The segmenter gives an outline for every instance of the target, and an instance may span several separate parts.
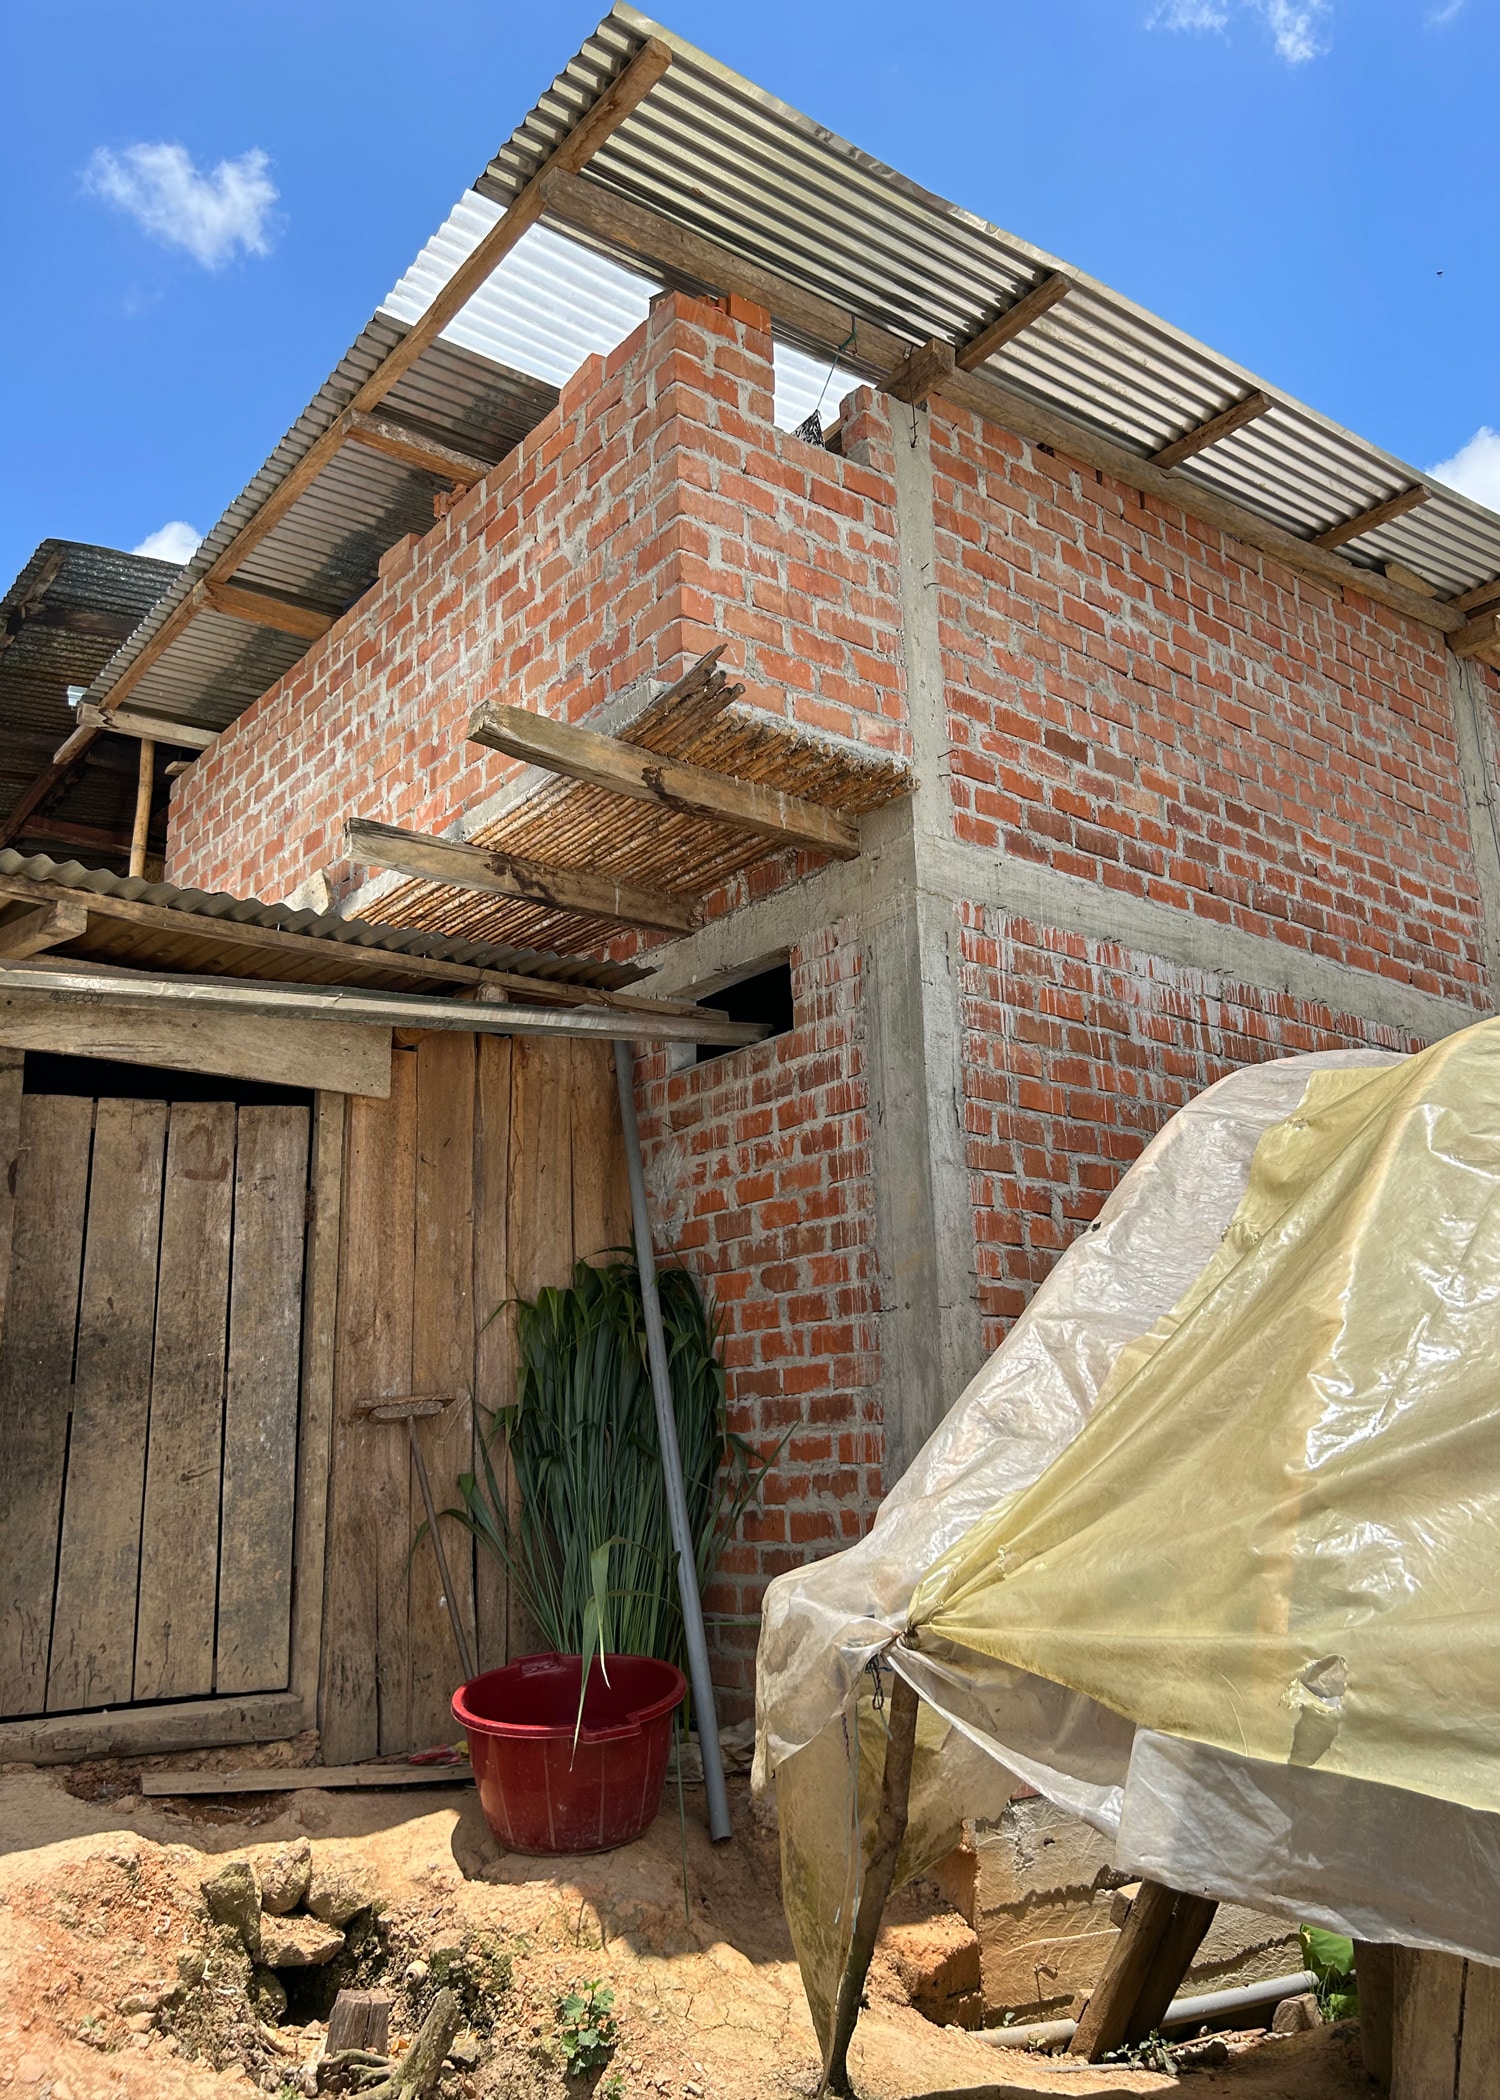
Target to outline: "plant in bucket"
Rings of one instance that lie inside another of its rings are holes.
[[[600,1267],[578,1263],[571,1284],[516,1303],[519,1360],[515,1403],[491,1417],[477,1472],[460,1476],[461,1509],[448,1511],[503,1565],[514,1595],[547,1644],[545,1650],[473,1679],[456,1693],[452,1709],[466,1736],[483,1810],[497,1842],[511,1851],[543,1853],[608,1850],[640,1835],[658,1812],[674,1718],[686,1695],[683,1624],[648,1369],[641,1283],[634,1261],[622,1258]],[[697,1579],[702,1587],[781,1447],[763,1461],[727,1429],[718,1317],[687,1270],[673,1265],[657,1272]]]

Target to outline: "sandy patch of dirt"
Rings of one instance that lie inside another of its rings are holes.
[[[472,2008],[476,2060],[444,2079],[445,2100],[663,2100],[799,2100],[816,2086],[817,2053],[779,1903],[775,1835],[753,1817],[744,1785],[733,1787],[736,1839],[714,1848],[701,1827],[701,1795],[688,1797],[686,1909],[680,1835],[672,1805],[638,1844],[597,1858],[541,1862],[497,1851],[470,1787],[147,1801],[134,1790],[138,1765],[0,1772],[0,2091],[13,2100],[241,2100],[266,2092],[293,2100],[301,2072],[323,2041],[314,1978],[301,1981],[283,2025],[267,2024],[248,1993],[250,1962],[208,1918],[200,1884],[230,1857],[251,1859],[297,1837],[372,1873],[381,1897],[344,1979],[394,1990],[393,2036],[410,2036],[432,1995],[432,1963],[456,1956],[486,1978]],[[930,1931],[900,1940],[905,1914],[878,1962],[850,2062],[862,2100],[1019,2100],[1176,2092],[1179,2082],[1155,2072],[1091,2068],[1003,2051],[956,2028],[933,2026],[907,2003],[918,1940],[950,1954],[960,1941],[935,1912]],[[1271,2043],[1230,2065],[1181,2080],[1183,2100],[1352,2100],[1369,2092],[1341,2028]],[[620,2040],[608,2067],[584,2079],[563,2076],[557,2006],[567,1992],[601,1979],[613,1989]],[[266,1761],[306,1762],[299,1744]]]

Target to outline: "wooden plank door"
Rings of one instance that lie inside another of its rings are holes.
[[[19,1132],[0,1367],[0,1716],[56,1715],[283,1689],[289,1682],[309,1139],[305,1107],[21,1095],[19,1071],[0,1071],[0,1092],[13,1083]]]

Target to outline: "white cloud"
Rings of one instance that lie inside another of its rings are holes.
[[[200,547],[202,537],[190,524],[180,520],[173,520],[159,528],[131,550],[134,554],[184,565]]]
[[[145,231],[166,244],[182,247],[207,269],[218,269],[239,251],[262,256],[270,251],[270,214],[279,194],[268,176],[269,156],[255,147],[234,160],[222,160],[209,172],[200,171],[182,145],[162,142],[131,145],[118,154],[106,148],[97,149],[85,172],[85,185],[96,195],[132,216]]]
[[[1454,455],[1430,468],[1431,475],[1493,510],[1500,512],[1500,433],[1484,424]]]
[[[1428,26],[1443,26],[1455,19],[1466,4],[1466,0],[1446,0],[1446,4],[1441,4],[1431,9],[1426,18]]]
[[[1328,47],[1323,30],[1331,10],[1331,0],[1240,0],[1266,19],[1279,55],[1290,63],[1301,63],[1322,54]],[[1148,27],[1184,31],[1224,30],[1230,19],[1229,0],[1161,0],[1148,19]]]

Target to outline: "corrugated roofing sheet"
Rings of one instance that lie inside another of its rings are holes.
[[[1270,413],[1178,471],[1307,538],[1419,480],[1433,492],[1427,504],[1341,550],[1356,564],[1398,559],[1450,595],[1500,575],[1500,517],[1364,441],[1086,275],[912,183],[622,3],[584,44],[413,264],[324,387],[140,630],[96,679],[90,697],[102,699],[138,650],[349,399],[519,188],[649,36],[661,37],[675,52],[672,67],[590,161],[587,176],[915,342],[934,335],[962,342],[1051,269],[1065,269],[1072,294],[988,362],[998,379],[1145,456],[1259,385],[1274,401]],[[559,385],[588,353],[612,349],[644,311],[653,278],[544,226],[530,232],[389,397],[388,407],[466,450],[497,459],[546,413]],[[243,567],[242,576],[340,609],[372,581],[382,547],[430,522],[433,479],[348,447]],[[294,641],[202,615],[140,682],[133,705],[221,727],[302,653]],[[793,343],[778,356],[778,421],[793,424],[820,402],[826,421],[859,365],[857,333],[839,370]]]
[[[28,855],[0,849],[0,873],[133,903],[144,903],[182,913],[186,921],[228,920],[311,937],[368,951],[399,953],[572,984],[611,989],[636,981],[645,973],[633,966],[601,962],[585,957],[559,955],[508,944],[450,937],[417,929],[396,927],[217,893],[181,889],[167,883],[120,876],[73,861],[59,863],[45,855]]]
[[[915,342],[936,336],[961,343],[1044,274],[1063,269],[1076,287],[1069,297],[990,360],[986,368],[1010,386],[1147,455],[1259,386],[1276,404],[1266,417],[1182,467],[1182,473],[1308,537],[1419,480],[1435,492],[1425,506],[1342,550],[1355,563],[1398,558],[1446,592],[1456,593],[1500,574],[1500,517],[1361,439],[1072,267],[932,194],[782,103],[628,5],[617,5],[490,164],[475,187],[503,205],[538,167],[581,113],[648,37],[660,37],[675,53],[670,69],[589,163],[587,176]]]

